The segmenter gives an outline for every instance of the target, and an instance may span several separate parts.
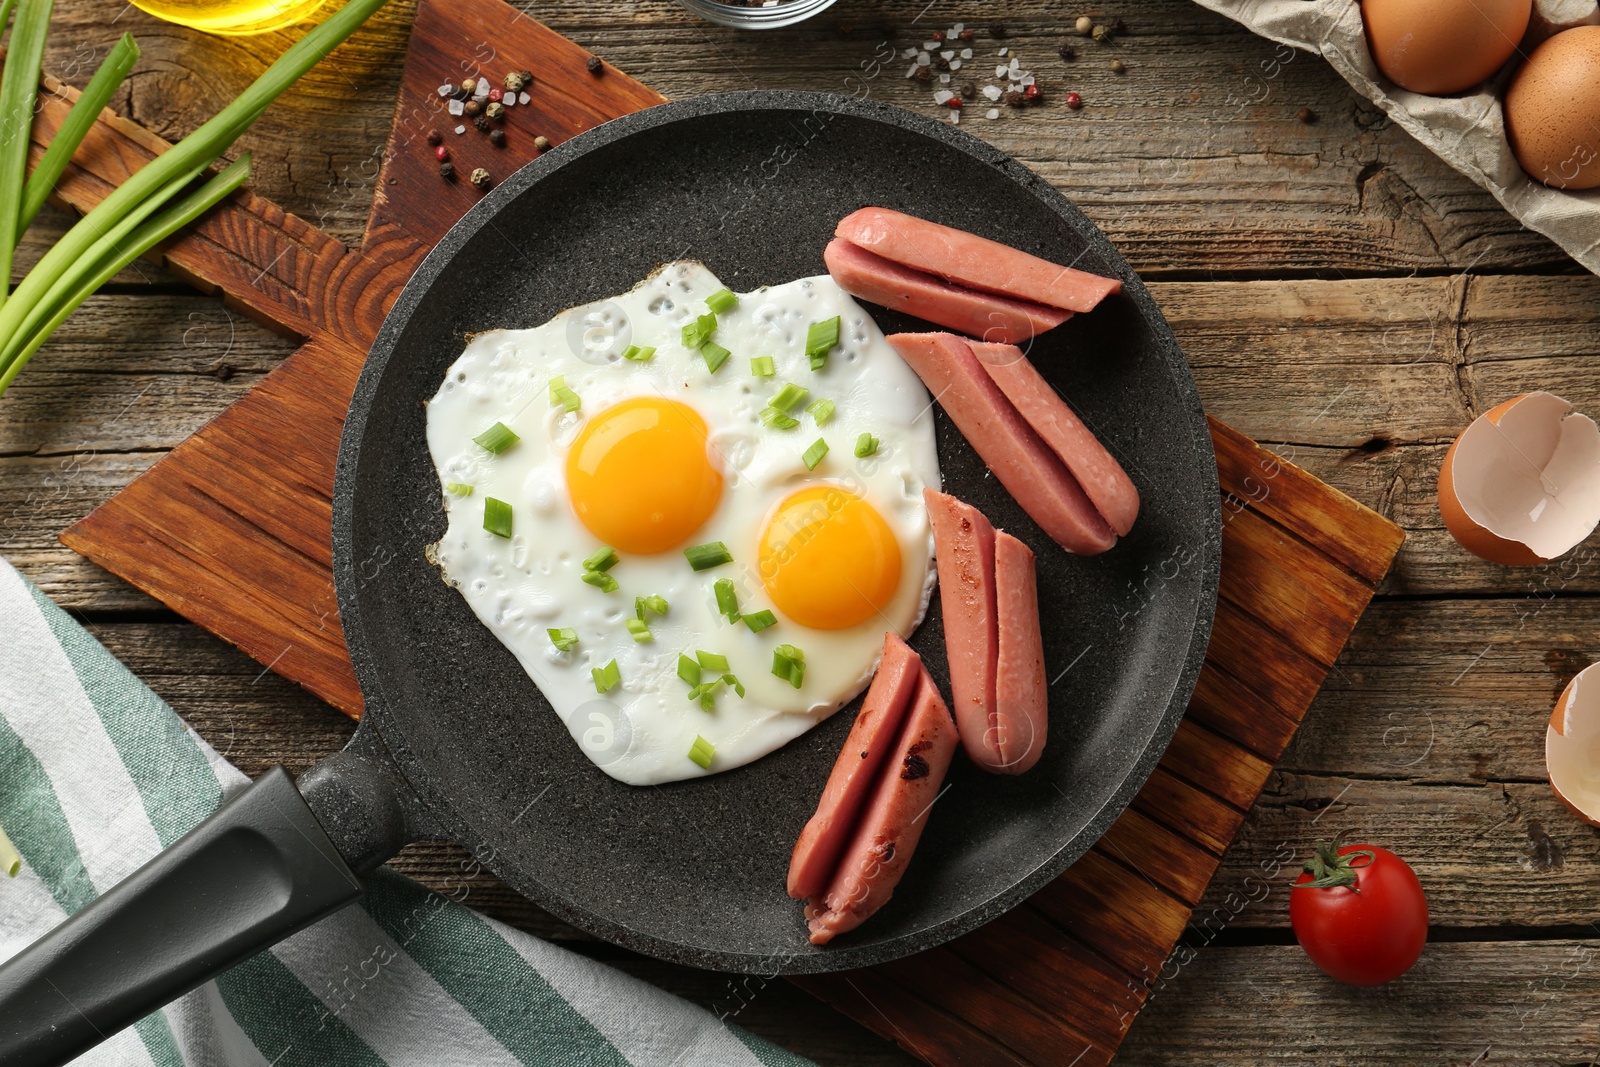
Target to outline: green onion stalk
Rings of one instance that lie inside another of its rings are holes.
[[[0,395],[60,321],[116,272],[238,188],[249,174],[248,159],[234,164],[171,207],[165,206],[215,163],[278,96],[362,25],[387,0],[352,0],[291,47],[233,102],[188,136],[141,168],[77,223],[43,256],[0,308]],[[0,209],[0,259],[8,269],[19,225],[31,204],[42,202],[54,179],[47,174],[25,188],[16,167],[8,171],[7,145],[0,145],[0,204],[19,204],[16,216]],[[20,5],[0,94],[0,122],[14,114],[9,106],[26,95],[30,114],[33,95],[12,86],[24,80],[36,87],[38,62],[19,64],[19,32],[30,40],[38,10],[44,7],[46,20],[50,0],[14,0]],[[85,119],[75,107],[65,124],[86,133],[99,109],[84,107]],[[121,79],[114,66],[102,81],[98,73],[90,88],[109,97]],[[58,176],[75,145],[70,144],[53,160],[46,157]],[[101,69],[130,60],[129,53],[113,51]],[[20,67],[35,75],[26,79],[16,72]],[[20,138],[24,164],[27,138]]]
[[[0,829],[0,869],[9,877],[15,877],[21,868],[21,857],[2,829]]]

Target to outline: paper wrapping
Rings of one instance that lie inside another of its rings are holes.
[[[1600,274],[1600,189],[1577,192],[1562,191],[1529,179],[1518,164],[1507,141],[1499,97],[1510,75],[1511,65],[1473,92],[1449,97],[1435,97],[1409,92],[1391,83],[1379,71],[1368,49],[1358,0],[1196,0],[1201,4],[1276,42],[1320,54],[1359,92],[1370,100],[1413,137],[1492,194],[1520,223],[1550,238],[1589,270]],[[1600,22],[1595,0],[1537,0],[1535,15],[1522,48],[1523,55],[1551,33],[1574,25]]]

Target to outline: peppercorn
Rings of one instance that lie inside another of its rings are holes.
[[[491,102],[485,110],[485,114],[489,119],[496,120],[502,119],[505,114],[505,108],[503,104],[499,102]]]
[[[548,150],[551,146],[550,141],[544,136],[540,135],[535,137],[534,142],[534,146],[537,151],[542,152]]]
[[[471,94],[475,92],[477,85],[477,79],[471,78],[465,78],[461,84],[460,89],[467,94]]]
[[[1126,26],[1122,17],[1115,17],[1108,24],[1110,30],[1114,33],[1119,35],[1126,32]]]
[[[455,168],[451,162],[446,161],[440,164],[439,169],[439,173],[441,177],[447,180],[454,180],[455,174]]]
[[[518,92],[532,88],[534,80],[532,72],[527,70],[518,71],[519,76],[523,83]]]
[[[446,161],[450,158],[450,154],[448,148],[440,143],[434,150],[435,157],[442,162]]]
[[[466,102],[464,106],[464,111],[467,116],[477,116],[482,112],[483,108],[482,102],[475,98]]]
[[[1083,102],[1080,94],[1076,92],[1070,92],[1066,94],[1065,101],[1068,108],[1074,110],[1078,110],[1082,108]]]
[[[950,68],[950,62],[942,57],[935,57],[932,62],[932,66],[939,71],[948,71]]]
[[[975,31],[969,28],[963,28],[958,35],[962,41],[972,41],[975,37]]]
[[[521,91],[525,86],[520,72],[510,72],[505,75],[502,80],[502,85],[505,90],[515,93]]]
[[[473,170],[469,179],[473,185],[482,191],[486,191],[491,185],[491,177],[489,173],[486,169],[480,167]]]
[[[504,146],[505,138],[505,134],[503,130],[497,128],[491,130],[488,136],[491,143],[498,147]]]
[[[594,74],[600,74],[604,68],[602,62],[598,57],[590,56],[586,62],[586,68],[589,73]]]
[[[1313,110],[1308,107],[1301,107],[1297,113],[1297,120],[1303,124],[1312,124],[1316,122],[1318,116]]]
[[[1005,91],[1001,98],[1001,102],[1006,106],[1014,108],[1019,108],[1026,102],[1023,93],[1018,90],[1013,89]]]
[[[1126,66],[1123,60],[1119,58],[1113,58],[1110,62],[1109,66],[1112,72],[1118,74],[1123,74],[1126,70]]]
[[[1064,44],[1058,48],[1058,53],[1063,60],[1069,62],[1074,61],[1077,57],[1076,49],[1070,45]]]
[[[1103,43],[1111,39],[1113,35],[1111,30],[1108,26],[1101,24],[1095,24],[1091,31],[1091,35],[1095,41]]]
[[[1037,84],[1027,85],[1023,90],[1024,99],[1030,102],[1037,102],[1040,96],[1040,91]]]
[[[944,39],[944,32],[940,30],[933,30],[930,35],[930,39],[936,42],[942,42]]]
[[[930,66],[918,66],[913,73],[913,80],[924,83],[931,82],[933,78],[933,68]]]
[[[965,82],[960,87],[960,95],[965,99],[972,99],[976,94],[976,87],[974,82]]]
[[[1092,19],[1087,16],[1079,16],[1075,22],[1075,31],[1082,36],[1088,36],[1092,31],[1094,24]]]
[[[989,28],[990,35],[994,38],[999,39],[1004,39],[1007,35],[1007,26],[1003,23],[994,23]]]
[[[429,145],[436,146],[442,143],[442,134],[436,129],[430,129],[426,135],[426,140]]]
[[[946,101],[946,106],[951,110],[959,110],[964,106],[962,100],[957,96],[953,96]]]
[[[501,88],[496,87],[491,89],[488,95],[489,102],[498,102],[503,99],[504,93]]]
[[[489,121],[485,116],[479,115],[473,119],[474,127],[481,132],[487,133],[491,129],[491,125]]]

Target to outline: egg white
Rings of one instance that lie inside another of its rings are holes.
[[[444,492],[448,531],[434,550],[436,561],[485,626],[515,655],[587,755],[610,776],[636,786],[693,778],[739,766],[777,749],[850,701],[871,679],[887,628],[908,636],[924,615],[934,583],[931,534],[921,491],[940,485],[930,397],[866,313],[826,275],[741,293],[737,307],[720,315],[714,340],[733,354],[715,374],[680,341],[683,324],[708,311],[704,299],[724,286],[697,261],[667,263],[627,294],[567,310],[535,329],[492,331],[474,336],[427,407],[427,441],[442,485],[470,484],[471,496]],[[656,555],[624,555],[610,572],[621,588],[609,594],[581,581],[582,561],[602,545],[573,512],[565,484],[566,452],[587,418],[629,397],[666,397],[689,405],[705,420],[725,488],[715,512],[685,544]],[[847,629],[815,631],[785,617],[758,635],[718,614],[713,581],[733,579],[743,613],[773,607],[757,574],[759,536],[769,511],[798,488],[834,484],[863,496],[883,517],[897,537],[903,564],[897,591],[879,615]],[[725,688],[709,713],[687,699],[688,685],[677,677],[678,655],[699,650],[722,654],[746,690],[743,699]],[[821,427],[799,409],[800,427],[785,431],[764,427],[759,412],[786,381],[836,403],[835,415]],[[840,341],[823,369],[813,373],[804,350],[808,326],[841,315]],[[665,596],[669,614],[648,617],[653,641],[635,643],[624,624],[635,615],[635,596]],[[807,670],[799,690],[771,673],[774,647],[786,643],[804,650]],[[696,573],[681,549],[720,539],[735,562]],[[503,539],[482,528],[485,496],[513,505],[513,537]],[[495,456],[472,440],[498,420],[520,435],[521,441]],[[576,414],[551,403],[548,387],[557,374],[582,398]],[[590,673],[616,658],[622,683],[601,696]],[[580,642],[565,654],[554,649],[546,629],[575,628]],[[709,771],[687,758],[697,735],[716,746]],[[830,449],[816,470],[807,470],[801,454],[820,436]],[[880,439],[877,454],[858,460],[853,447],[863,431]],[[649,363],[621,359],[629,344],[656,347]],[[752,375],[753,356],[773,357],[775,376]]]

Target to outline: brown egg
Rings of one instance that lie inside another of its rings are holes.
[[[1442,95],[1466,91],[1490,77],[1512,56],[1529,23],[1533,0],[1363,0],[1361,7],[1370,49],[1380,70],[1394,83],[1413,92]]]
[[[1507,138],[1521,166],[1532,178],[1557,188],[1579,190],[1600,186],[1600,26],[1582,26],[1560,32],[1538,47],[1514,76],[1504,98],[1504,113]]]

